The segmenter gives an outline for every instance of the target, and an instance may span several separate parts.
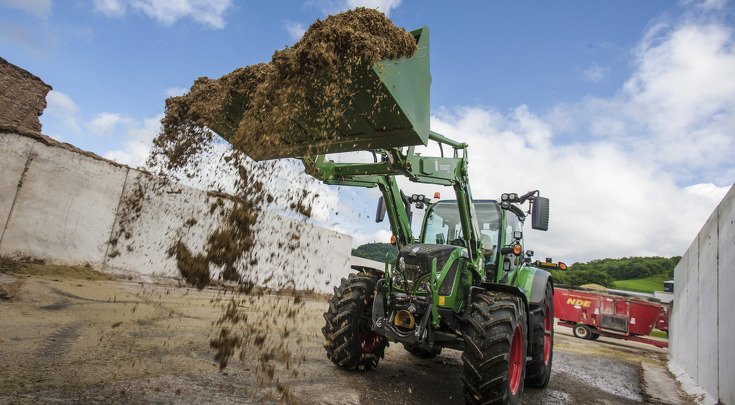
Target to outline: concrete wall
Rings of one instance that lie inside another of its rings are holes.
[[[707,221],[675,269],[675,291],[671,318],[670,351],[672,370],[692,393],[697,393],[697,384],[704,390],[704,402],[720,402],[724,404],[735,404],[735,311],[735,226],[735,187],[733,187]]]
[[[174,184],[155,192],[153,179],[144,173],[57,145],[48,145],[34,138],[10,133],[0,133],[0,227],[0,255],[15,257],[26,256],[71,264],[88,263],[105,271],[140,276],[178,276],[176,261],[165,253],[173,243],[181,239],[194,254],[203,252],[205,237],[222,224],[219,216],[209,214],[209,207],[217,199],[202,191]],[[294,278],[297,288],[311,288],[321,291],[331,291],[333,285],[349,273],[351,237],[265,211],[255,230],[258,265],[253,268],[259,281],[272,274],[271,286]],[[120,234],[121,219],[125,216],[123,201],[135,193],[137,187],[144,191],[140,214],[128,227],[131,231],[128,238]],[[232,207],[232,202],[224,198],[224,208]],[[220,270],[212,267],[213,277],[218,276]],[[190,218],[195,224],[182,226]],[[117,243],[110,243],[110,239],[118,239]]]

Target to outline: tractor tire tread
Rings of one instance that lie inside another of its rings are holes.
[[[471,306],[470,321],[466,323],[465,349],[462,355],[463,367],[464,397],[467,404],[519,403],[523,390],[523,371],[521,375],[520,387],[515,395],[511,395],[509,384],[510,351],[513,333],[516,327],[521,326],[523,341],[523,352],[525,360],[526,336],[526,311],[524,303],[520,297],[507,293],[486,291],[479,294]]]

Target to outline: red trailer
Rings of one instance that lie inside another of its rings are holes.
[[[559,325],[571,327],[575,336],[579,338],[595,340],[601,336],[636,341],[654,345],[658,347],[668,347],[668,342],[646,338],[657,325],[668,326],[668,312],[658,300],[611,292],[565,287],[554,287],[554,307],[555,317],[559,318]]]

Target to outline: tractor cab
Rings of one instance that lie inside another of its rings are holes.
[[[445,244],[466,247],[466,241],[463,237],[457,200],[443,200],[429,205],[427,209],[420,236],[420,243]],[[477,217],[477,227],[486,265],[494,263],[497,259],[497,248],[501,241],[501,234],[502,212],[499,204],[494,200],[475,200],[474,204]]]
[[[518,205],[512,204],[505,206],[495,200],[475,200],[474,205],[476,216],[478,234],[484,259],[485,278],[489,281],[497,281],[523,264],[523,224],[526,218],[526,214]],[[428,205],[420,235],[419,242],[427,244],[447,244],[466,248],[467,240],[463,238],[459,212],[456,200],[442,200]]]

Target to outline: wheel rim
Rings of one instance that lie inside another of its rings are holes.
[[[552,336],[553,322],[551,316],[550,308],[547,304],[546,308],[546,312],[544,324],[544,364],[547,365],[549,364],[551,358],[552,346]]]
[[[371,311],[373,300],[371,296],[365,300],[362,312],[362,315],[359,321],[358,332],[358,336],[362,352],[371,354],[374,353],[381,343],[382,336],[372,330],[371,325],[372,320]]]
[[[380,342],[381,336],[374,332],[360,332],[358,334],[361,348],[363,353],[373,353],[377,348]]]
[[[514,395],[518,393],[520,387],[523,364],[522,341],[522,332],[520,326],[517,326],[514,331],[511,345],[509,371],[509,382],[511,394]]]
[[[577,330],[580,337],[580,338],[584,338],[587,336],[587,332],[585,328],[583,327],[578,327]]]

